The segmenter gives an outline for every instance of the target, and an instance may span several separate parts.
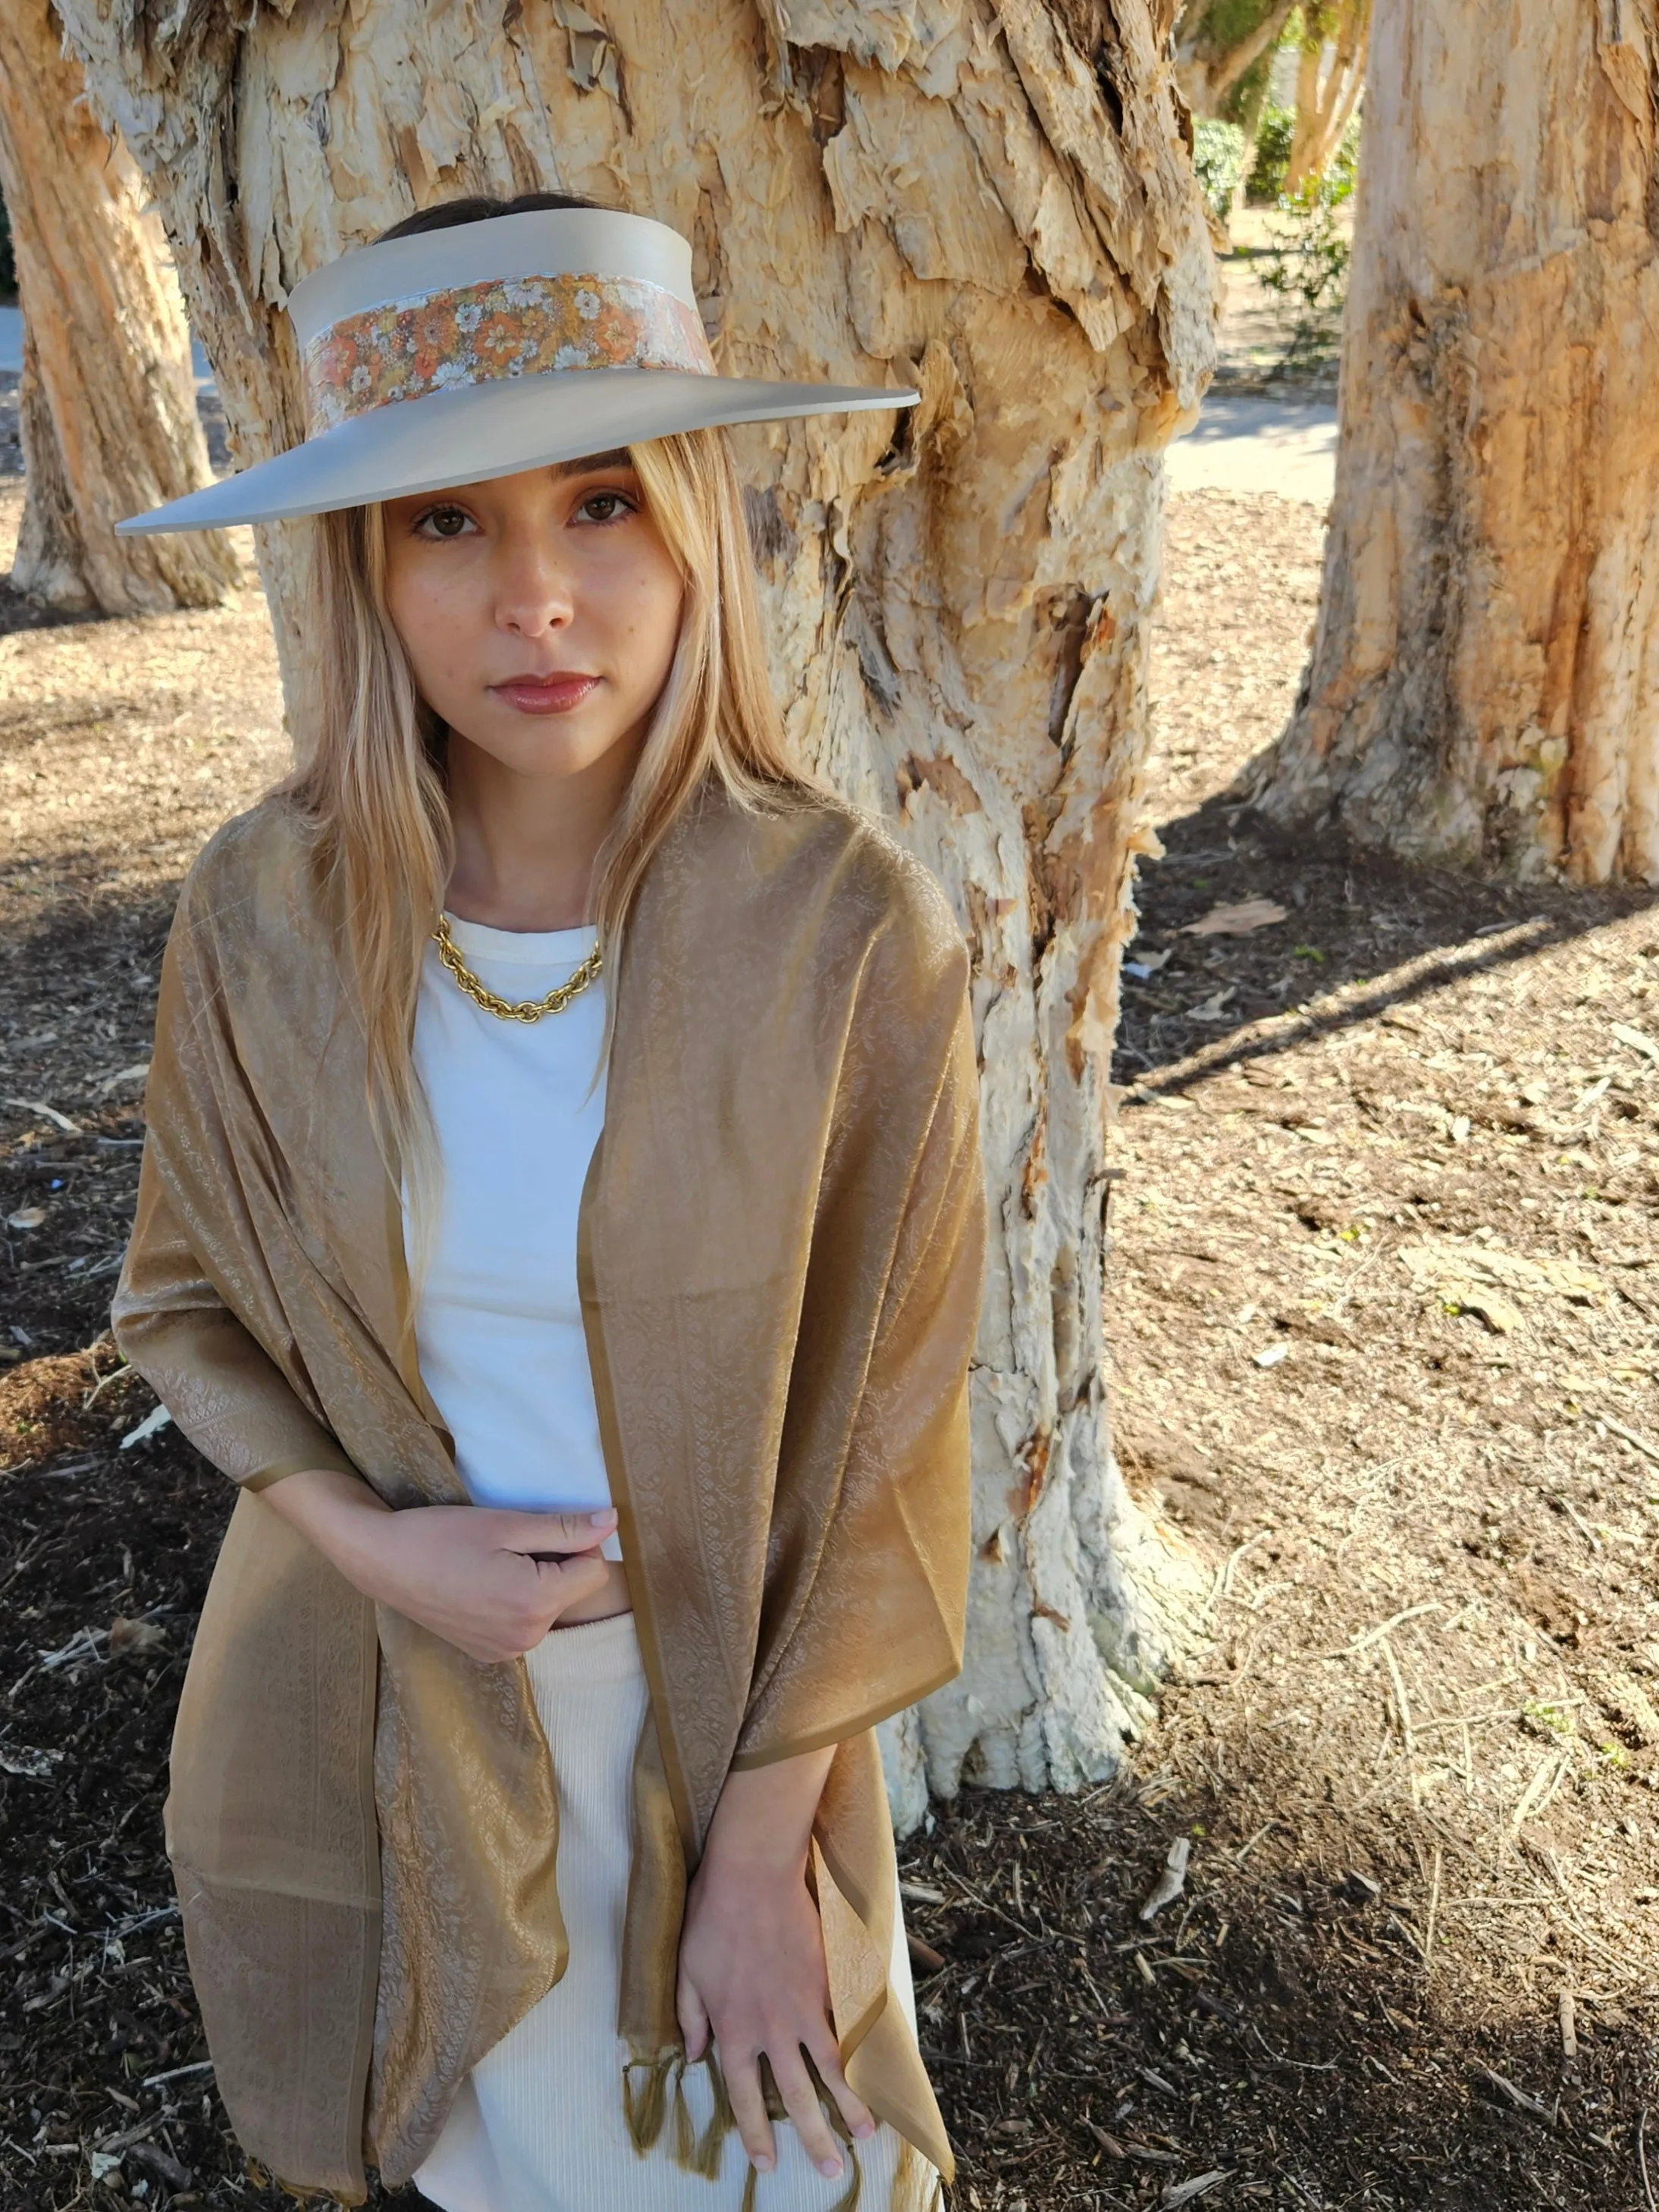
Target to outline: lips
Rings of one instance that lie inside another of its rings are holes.
[[[530,713],[550,714],[566,712],[580,703],[596,686],[599,679],[594,675],[572,672],[556,672],[544,677],[530,674],[515,677],[490,687],[496,696],[519,710]]]

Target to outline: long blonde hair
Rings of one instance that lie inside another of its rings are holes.
[[[412,1060],[414,1017],[424,950],[441,909],[453,861],[444,769],[445,728],[418,693],[409,657],[386,609],[384,509],[374,505],[316,517],[315,730],[302,734],[303,759],[278,793],[312,829],[317,864],[343,921],[342,960],[366,1031],[369,1109],[388,1168],[403,1175],[416,1224],[416,1276],[428,1254],[438,1169],[430,1123]],[[713,781],[744,808],[791,802],[812,787],[791,761],[769,684],[741,489],[725,432],[714,428],[672,435],[629,448],[651,513],[684,581],[679,639],[627,793],[597,862],[592,911],[611,975],[630,909],[653,857],[701,787]]]

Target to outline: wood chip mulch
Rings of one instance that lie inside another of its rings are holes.
[[[1646,895],[1464,885],[1281,845],[1226,799],[1228,779],[1282,720],[1299,667],[1318,564],[1318,517],[1283,501],[1199,495],[1173,502],[1153,795],[1170,858],[1146,869],[1123,1033],[1110,1353],[1116,1437],[1137,1497],[1210,1571],[1208,1640],[1183,1660],[1129,1772],[1075,1799],[966,1790],[902,1849],[924,2045],[962,2158],[954,2209],[1032,2212],[1085,2206],[1650,2212],[1659,2177],[1659,1416],[1654,1410],[1659,1066],[1621,1031],[1659,1040],[1659,921]],[[103,1313],[133,1188],[137,1094],[161,935],[187,852],[274,769],[280,741],[267,640],[247,605],[217,616],[33,630],[9,638],[0,782],[15,833],[0,894],[0,1932],[10,2000],[0,2016],[0,2207],[21,2212],[276,2206],[229,2136],[200,2037],[161,1840],[171,1713],[228,1497],[170,1427],[127,1443],[153,1403],[109,1351]],[[1243,935],[1191,933],[1216,906],[1283,908]]]

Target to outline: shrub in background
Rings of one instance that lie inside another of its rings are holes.
[[[1224,226],[1231,215],[1249,152],[1245,131],[1237,123],[1205,119],[1194,125],[1194,167],[1199,183],[1217,220]]]
[[[1302,367],[1331,350],[1340,334],[1352,246],[1345,228],[1338,222],[1336,210],[1352,198],[1357,181],[1360,128],[1358,116],[1351,122],[1327,170],[1291,194],[1281,194],[1276,204],[1284,222],[1276,229],[1273,246],[1258,261],[1257,270],[1261,282],[1292,308],[1296,318],[1284,368]]]
[[[1284,190],[1296,120],[1295,109],[1267,101],[1261,109],[1255,142],[1255,154],[1246,185],[1246,199],[1252,205],[1272,205],[1278,202]]]

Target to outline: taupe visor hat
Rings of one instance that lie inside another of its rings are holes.
[[[300,350],[307,433],[303,443],[201,490],[118,524],[124,534],[201,529],[325,512],[473,483],[691,429],[830,412],[911,406],[916,390],[801,384],[728,377],[715,371],[691,286],[691,247],[677,232],[653,220],[608,210],[562,210],[499,216],[353,250],[302,280],[288,303]]]

